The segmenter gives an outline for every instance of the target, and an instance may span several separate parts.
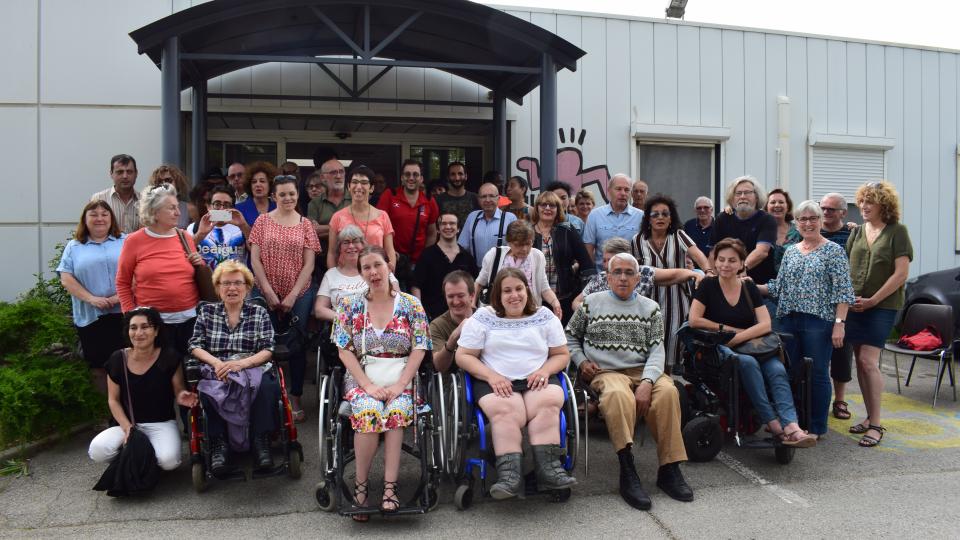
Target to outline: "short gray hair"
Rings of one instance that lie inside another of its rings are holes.
[[[611,189],[613,182],[617,179],[622,179],[626,180],[628,189],[632,190],[634,180],[625,173],[618,173],[613,175],[607,183],[607,192]]]
[[[618,254],[619,253],[630,253],[632,249],[629,241],[621,237],[613,237],[604,242],[602,249],[602,253]]]
[[[166,197],[171,196],[177,199],[177,192],[174,186],[168,182],[154,186],[147,186],[141,191],[138,212],[142,226],[148,226],[156,224],[156,212],[161,206]]]
[[[823,212],[818,203],[812,200],[804,200],[796,206],[793,212],[794,216],[798,217],[804,214],[815,214],[818,218],[822,219],[823,215]]]
[[[635,272],[639,272],[639,268],[640,266],[638,260],[630,253],[618,253],[610,258],[608,263],[607,268],[608,273],[612,272],[612,268],[615,261],[619,260],[623,260],[629,262],[632,266]]]
[[[714,204],[712,200],[712,199],[706,196],[700,196],[695,200],[694,205],[695,209],[701,202],[705,202],[708,203],[711,208],[714,208]]]
[[[824,195],[821,200],[829,198],[834,198],[839,200],[842,207],[842,211],[846,211],[848,204],[846,199],[841,193],[831,192]]]
[[[726,192],[726,202],[731,208],[735,208],[734,200],[735,198],[734,194],[738,185],[747,182],[751,184],[752,188],[755,192],[757,200],[756,210],[760,210],[764,208],[766,204],[767,195],[765,190],[759,183],[756,178],[750,175],[745,175],[735,178],[728,186]]]
[[[337,259],[339,259],[341,253],[340,248],[341,242],[348,240],[354,240],[359,239],[364,241],[363,243],[365,247],[366,245],[365,237],[362,231],[358,226],[352,224],[344,227],[337,235],[337,242],[335,247],[334,245],[334,252]]]

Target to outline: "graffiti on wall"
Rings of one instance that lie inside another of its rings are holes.
[[[559,147],[557,151],[557,180],[569,183],[575,192],[584,189],[590,191],[598,201],[607,201],[605,190],[606,184],[611,176],[606,164],[584,167],[582,150],[577,146],[582,146],[586,136],[586,130],[581,130],[577,138],[575,128],[569,128],[569,143],[578,145]],[[539,192],[541,185],[541,180],[546,185],[554,179],[540,179],[540,162],[536,157],[528,156],[517,160],[516,167],[526,175],[526,179],[532,192]],[[565,129],[559,129],[560,144],[567,144],[567,134]]]

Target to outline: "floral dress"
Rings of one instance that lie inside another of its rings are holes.
[[[361,338],[366,337],[366,352],[372,356],[405,358],[415,349],[432,350],[428,321],[420,301],[410,294],[398,293],[394,302],[394,315],[382,332],[374,328],[365,308],[366,300],[365,295],[357,294],[344,297],[337,306],[337,316],[334,323],[333,338],[338,347],[350,351],[359,359],[364,348]],[[357,433],[380,433],[395,429],[401,429],[413,423],[413,392],[409,388],[391,401],[385,403],[370,396],[360,387],[352,376],[348,374],[345,379],[345,398],[351,405],[351,425]]]

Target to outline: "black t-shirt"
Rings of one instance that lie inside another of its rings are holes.
[[[428,316],[431,320],[443,314],[448,309],[442,288],[443,279],[451,272],[457,270],[464,270],[475,278],[478,273],[475,261],[471,254],[461,248],[454,260],[450,261],[437,244],[424,249],[414,271],[414,283],[421,291],[421,301]]]
[[[141,423],[162,422],[175,419],[172,377],[180,365],[179,356],[170,349],[162,349],[158,358],[144,374],[138,375],[128,370],[129,383],[132,389],[131,399],[134,411],[132,417],[129,410],[123,364],[123,355],[122,350],[115,351],[108,360],[107,371],[111,380],[121,387],[120,401],[129,419]]]
[[[745,329],[756,324],[755,312],[751,310],[744,293],[749,294],[755,308],[763,305],[761,295],[755,284],[749,281],[741,281],[741,292],[736,305],[732,307],[726,300],[717,277],[705,277],[694,293],[694,299],[700,301],[705,307],[704,318],[716,323],[736,328]]]
[[[470,212],[481,209],[477,193],[466,191],[463,196],[456,197],[446,193],[438,194],[435,198],[440,214],[448,213],[457,215],[459,229],[463,229],[465,221]]]
[[[734,214],[721,213],[715,220],[710,243],[711,250],[720,240],[729,237],[739,239],[744,243],[748,254],[753,251],[758,243],[763,242],[771,244],[771,250],[767,257],[759,264],[746,273],[758,284],[765,284],[775,277],[774,257],[772,250],[772,246],[776,244],[777,236],[777,224],[773,216],[763,211],[758,211],[748,219],[741,219]]]

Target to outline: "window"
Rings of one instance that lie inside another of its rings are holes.
[[[207,171],[217,166],[224,169],[232,163],[237,162],[246,164],[256,161],[266,161],[277,164],[277,143],[255,143],[208,141],[207,146],[206,167]]]
[[[714,199],[714,191],[717,180],[717,157],[719,153],[719,145],[713,144],[653,143],[639,142],[637,146],[637,178],[645,181],[649,185],[648,198],[654,193],[662,193],[671,197],[677,205],[678,212],[683,220],[696,216],[693,209],[696,198],[700,196],[707,196]],[[723,208],[715,199],[715,208]]]
[[[474,147],[436,147],[410,146],[410,158],[420,161],[424,166],[423,176],[425,185],[431,181],[439,179],[445,180],[448,163],[461,162],[465,164],[466,171],[468,178],[468,189],[475,191],[480,184],[483,176],[482,163],[482,149]]]
[[[849,204],[853,202],[856,191],[864,182],[885,178],[885,151],[881,149],[870,149],[823,146],[813,146],[811,156],[811,180],[810,199],[819,201],[826,193],[837,192],[844,196]]]

